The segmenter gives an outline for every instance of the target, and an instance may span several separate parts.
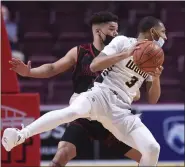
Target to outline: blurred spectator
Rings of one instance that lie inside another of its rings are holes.
[[[8,36],[12,52],[12,57],[18,58],[22,60],[23,62],[25,57],[24,55],[20,50],[19,52],[18,45],[18,38],[17,33],[18,27],[16,23],[10,20],[10,14],[8,8],[6,6],[2,5],[2,10],[3,18],[5,23],[6,29]]]

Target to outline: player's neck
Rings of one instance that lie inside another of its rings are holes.
[[[97,50],[102,51],[104,47],[104,43],[103,45],[102,42],[99,40],[94,40],[93,43],[94,46]]]
[[[143,39],[148,39],[147,35],[143,33],[139,33],[137,40],[140,41],[145,40]]]

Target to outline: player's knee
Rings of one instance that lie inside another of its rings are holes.
[[[156,142],[152,144],[151,143],[151,147],[150,145],[152,153],[155,154],[159,154],[160,150],[160,145]]]
[[[75,156],[76,158],[76,149],[75,145],[69,142],[67,142],[61,141],[60,143],[59,141],[58,148],[59,149],[65,150],[64,151],[64,153],[63,153],[66,158],[68,161],[74,158]]]
[[[150,143],[147,148],[147,153],[151,155],[159,155],[160,151],[160,145],[156,142],[152,142],[154,143]]]
[[[76,149],[72,147],[71,148],[67,147],[63,147],[62,150],[63,148],[62,153],[62,155],[65,162],[68,162],[75,157],[76,157]]]
[[[69,107],[71,112],[71,116],[77,118],[75,119],[82,118],[88,117],[89,112],[91,108],[91,105],[87,98],[82,96],[82,97],[73,102]]]
[[[76,148],[73,144],[68,142],[62,142],[64,141],[60,142],[59,141],[58,148],[57,153],[56,153],[54,158],[53,159],[51,164],[53,164],[50,166],[54,167],[57,167],[57,165],[64,166],[72,159],[75,157],[76,157]]]
[[[74,156],[76,156],[76,146],[73,144],[69,142],[65,141],[60,141],[58,144],[58,149],[68,147],[66,148],[70,148],[68,149],[72,151],[69,152],[74,152]]]

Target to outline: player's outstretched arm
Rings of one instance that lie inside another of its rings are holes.
[[[161,93],[160,78],[161,72],[162,74],[163,67],[161,66],[160,68],[156,69],[155,73],[150,73],[150,74],[152,77],[152,81],[150,81],[146,82],[146,86],[147,92],[148,102],[151,104],[156,104],[158,101],[160,97]]]
[[[22,76],[28,77],[39,78],[48,78],[56,75],[60,73],[64,72],[69,69],[74,65],[76,64],[77,56],[77,47],[75,47],[68,51],[68,52],[64,57],[57,61],[56,62],[42,65],[36,68],[31,68],[31,62],[29,61],[27,65],[22,62],[21,60],[13,58],[12,59],[10,62],[10,63],[12,66],[11,70],[15,71],[17,73]]]

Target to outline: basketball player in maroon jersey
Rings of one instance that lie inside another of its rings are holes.
[[[73,82],[73,89],[74,93],[70,101],[72,101],[79,94],[86,91],[90,85],[94,80],[97,77],[98,73],[92,73],[89,67],[92,61],[109,42],[117,35],[118,25],[118,17],[110,12],[100,12],[95,14],[91,17],[90,22],[92,29],[94,41],[92,43],[80,45],[73,48],[62,58],[56,62],[51,64],[45,64],[39,67],[35,68],[31,68],[31,62],[29,61],[27,65],[21,61],[16,59],[12,59],[9,64],[12,64],[12,69],[20,75],[25,77],[42,78],[48,78],[64,72],[73,67],[74,67],[73,76],[72,78]],[[140,161],[141,155],[138,151],[117,140],[114,136],[97,121],[90,121],[87,119],[78,119],[78,120],[71,122],[67,128],[58,146],[58,150],[53,160],[52,161],[51,166],[55,167],[60,166],[64,166],[80,152],[81,147],[86,140],[98,140],[101,142],[106,143],[107,147],[110,147],[110,149],[118,151],[127,157],[138,162]],[[138,100],[140,96],[139,91],[138,94],[135,98],[135,100]]]

